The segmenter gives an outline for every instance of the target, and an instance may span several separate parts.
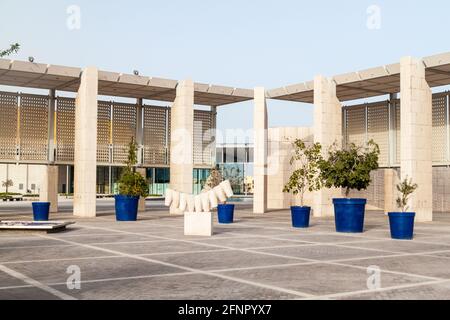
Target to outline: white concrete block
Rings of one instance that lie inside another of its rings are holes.
[[[186,212],[184,215],[184,234],[187,236],[205,236],[209,237],[213,235],[213,217],[211,212],[195,213],[197,212]]]

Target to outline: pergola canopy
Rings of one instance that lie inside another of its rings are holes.
[[[400,91],[400,63],[396,63],[360,71],[337,75],[332,78],[336,84],[337,96],[341,102],[401,92]],[[450,84],[450,52],[424,58],[423,59],[426,69],[426,77],[428,84],[432,87],[442,86]],[[304,83],[296,84],[267,91],[267,97],[274,99],[299,102],[314,103],[314,81],[310,81]]]
[[[41,89],[52,89],[71,92],[77,92],[80,84],[80,79],[82,72],[81,68],[42,64],[23,61],[0,59],[0,84],[3,85],[34,88]],[[178,81],[174,80],[103,71],[99,71],[99,82],[98,95],[115,96],[134,98],[139,98],[172,102],[175,100],[176,92]],[[194,103],[199,105],[218,106],[246,101],[253,99],[253,90],[228,87],[198,83],[194,83]]]

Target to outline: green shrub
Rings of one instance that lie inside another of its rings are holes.
[[[119,186],[119,194],[126,196],[134,196],[147,197],[148,193],[148,182],[141,174],[136,172],[137,156],[136,152],[137,150],[137,146],[133,138],[132,139],[129,145],[128,158],[125,169],[124,169],[118,182]]]
[[[328,151],[327,157],[319,162],[319,166],[321,173],[321,178],[326,188],[341,188],[345,189],[345,194],[348,199],[351,190],[366,190],[371,182],[371,178],[370,173],[380,167],[378,163],[380,152],[379,146],[371,139],[364,147],[351,144],[346,148],[338,148],[335,142]]]
[[[320,175],[319,164],[322,159],[321,153],[322,147],[319,143],[314,144],[308,147],[303,140],[297,140],[293,143],[294,153],[290,161],[291,166],[295,164],[298,169],[293,172],[283,190],[284,193],[290,193],[300,196],[301,204],[302,208],[304,205],[304,196],[307,190],[308,191],[312,192],[320,189],[322,185]]]

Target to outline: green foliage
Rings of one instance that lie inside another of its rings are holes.
[[[13,180],[9,179],[7,180],[2,182],[2,187],[5,187],[6,191],[6,196],[8,195],[8,191],[9,187],[12,187],[14,185]]]
[[[397,185],[397,189],[400,194],[396,201],[397,203],[398,208],[402,210],[402,212],[407,212],[409,209],[408,205],[409,197],[417,190],[418,186],[418,185],[412,182],[412,179],[405,178],[401,183]]]
[[[9,49],[7,49],[0,51],[0,58],[5,57],[18,52],[20,48],[20,44],[16,43],[15,44],[11,44]]]
[[[319,166],[321,173],[321,177],[324,183],[327,188],[344,188],[346,191],[346,197],[348,198],[351,190],[366,190],[371,182],[370,172],[379,168],[378,161],[380,153],[379,146],[371,139],[365,147],[350,144],[347,148],[338,149],[335,142],[328,151],[327,159],[320,160]]]
[[[295,165],[296,169],[291,176],[288,182],[284,187],[283,192],[300,196],[301,206],[304,206],[304,196],[307,190],[308,191],[312,192],[320,189],[322,185],[320,175],[319,164],[322,159],[321,153],[322,147],[319,143],[307,146],[304,141],[298,139],[293,143],[294,153],[289,164]]]
[[[210,170],[210,174],[207,179],[205,183],[205,185],[203,189],[204,191],[208,191],[211,190],[220,184],[223,180],[222,174],[221,174],[220,170],[216,167],[215,167]]]
[[[118,182],[119,186],[119,194],[127,196],[137,196],[146,197],[148,194],[148,182],[141,174],[136,172],[137,156],[137,145],[133,137],[129,145],[128,158],[125,169],[124,169]]]

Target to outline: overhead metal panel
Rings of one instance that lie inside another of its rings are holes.
[[[56,161],[61,162],[74,162],[74,153],[75,131],[75,99],[69,98],[57,97],[56,116]]]
[[[167,138],[168,125],[167,116],[167,108],[163,107],[147,106],[143,106],[144,112],[144,164],[153,165],[167,165],[167,147],[168,143]]]
[[[372,139],[379,145],[381,154],[380,155],[379,162],[380,166],[389,166],[389,106],[388,101],[370,105],[367,108],[367,125],[368,139],[371,140]]]
[[[102,163],[110,163],[110,147],[111,125],[111,102],[103,101],[98,101],[97,124],[97,162]]]
[[[117,103],[113,102],[112,132],[113,152],[113,162],[116,164],[123,164],[127,161],[129,144],[132,138],[136,139],[137,110],[137,105],[133,104]]]
[[[438,163],[444,163],[447,159],[448,139],[447,134],[447,95],[433,95],[432,112],[432,121],[433,125],[432,134],[432,156],[433,162]]]
[[[48,157],[48,120],[49,98],[48,96],[29,95],[21,94],[20,109],[19,135],[20,143],[20,160],[46,161]]]
[[[1,114],[0,119],[0,159],[7,160],[15,160],[17,153],[17,130],[18,120],[17,122],[18,114],[18,94],[10,93],[0,92],[0,110]]]

